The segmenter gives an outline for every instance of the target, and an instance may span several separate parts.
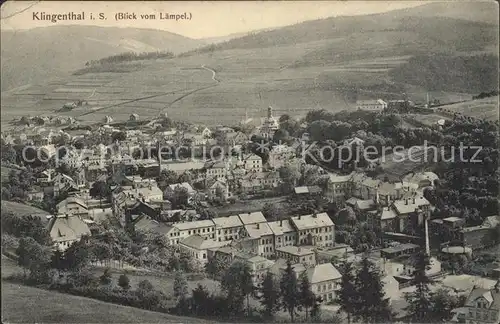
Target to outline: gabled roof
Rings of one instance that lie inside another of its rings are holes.
[[[331,280],[337,280],[341,278],[340,272],[330,263],[323,264],[317,265],[315,267],[306,270],[307,276],[311,284],[318,283]]]
[[[476,307],[475,303],[479,298],[483,298],[487,301],[489,305],[488,309],[500,310],[500,283],[497,282],[496,286],[491,289],[487,289],[479,287],[473,288],[466,300],[465,306]]]
[[[194,249],[201,250],[205,250],[213,248],[216,248],[228,245],[231,242],[225,241],[227,242],[218,242],[211,239],[205,239],[205,238],[198,235],[192,235],[180,241],[179,243]]]
[[[80,239],[84,235],[92,235],[88,226],[80,217],[76,216],[65,216],[63,217],[52,217],[49,222],[48,229],[51,237],[54,242],[70,241],[74,241]]]
[[[385,220],[392,219],[396,218],[397,214],[395,212],[392,208],[384,208],[382,211],[381,216],[381,220]]]
[[[241,214],[238,215],[241,221],[244,225],[260,223],[268,222],[267,221],[264,216],[261,212],[251,212],[253,213]]]
[[[213,219],[213,221],[218,228],[222,228],[222,229],[226,228],[230,228],[234,227],[243,226],[243,224],[240,219],[237,215],[232,215],[234,216],[222,217],[218,217]]]
[[[367,210],[376,208],[376,203],[371,199],[367,199],[369,200],[357,200],[355,204],[356,207],[361,210]]]
[[[372,105],[387,104],[381,99],[375,99],[373,100],[357,100],[356,103],[358,105]]]
[[[318,213],[320,214],[305,215],[290,217],[292,222],[298,230],[301,230],[315,228],[330,226],[334,226],[334,223],[326,213]]]
[[[188,230],[193,229],[204,228],[208,227],[215,226],[214,222],[211,220],[198,220],[200,221],[196,221],[181,223],[177,223],[173,225],[176,228],[180,230]]]
[[[277,248],[276,247],[276,251],[277,251],[289,254],[296,256],[303,256],[312,254],[316,253],[313,250],[308,248],[296,246],[285,246]]]
[[[425,198],[420,196],[416,196],[413,198],[408,198],[400,200],[395,201],[394,200],[393,205],[398,214],[406,214],[414,212],[421,206],[430,205],[429,201]],[[415,203],[413,203],[413,199],[415,199]]]
[[[81,208],[88,209],[88,207],[86,203],[81,199],[76,197],[68,197],[56,205],[57,209],[60,209],[66,206],[71,204],[80,206]]]
[[[295,230],[292,225],[292,224],[289,219],[286,219],[278,221],[270,222],[268,224],[275,236],[276,235],[282,235],[286,233],[294,232]]]
[[[185,188],[189,194],[194,192],[194,190],[190,184],[186,182],[182,182],[184,183],[179,183],[168,185],[169,189],[174,190],[175,190],[175,188],[179,186]]]
[[[264,222],[262,223],[258,223],[245,225],[244,227],[250,238],[261,238],[262,236],[273,235],[273,233],[271,229],[268,224],[268,223]]]

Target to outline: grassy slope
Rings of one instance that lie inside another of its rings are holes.
[[[25,286],[21,286],[10,283],[2,282],[2,321],[14,323],[42,323],[153,323],[208,323],[208,321],[202,321],[197,319],[175,316],[107,303],[87,298],[58,293]]]
[[[82,297],[74,296],[15,284],[2,281],[2,322],[19,323],[50,323],[168,323],[208,323],[208,321],[184,317],[180,317],[113,304]],[[11,260],[2,255],[2,278],[23,271]]]
[[[440,108],[454,112],[465,114],[463,115],[479,118],[481,118],[494,121],[498,119],[499,113],[498,109],[499,103],[499,96],[475,100],[463,102],[455,104],[441,106]]]
[[[47,215],[49,215],[49,213],[41,209],[28,205],[16,202],[10,201],[1,201],[1,213],[11,212],[12,213],[19,216],[30,215],[34,214],[35,215],[40,215],[43,221],[44,221],[48,220],[42,216]]]
[[[1,87],[2,91],[31,83],[46,82],[47,78],[51,78],[65,76],[69,72],[83,66],[87,61],[125,52],[136,52],[166,50],[178,53],[195,48],[203,43],[199,41],[164,31],[132,28],[106,28],[86,26],[56,26],[44,28],[38,28],[27,31],[8,32],[3,30],[1,34],[2,40],[2,70],[1,74],[2,82]]]
[[[52,114],[65,102],[77,99],[87,99],[91,105],[65,114],[77,117],[83,121],[101,120],[105,115],[111,115],[116,121],[125,120],[133,111],[145,119],[155,116],[162,110],[167,111],[171,117],[210,124],[235,123],[243,119],[246,110],[251,118],[264,117],[264,108],[271,104],[278,114],[304,115],[310,109],[323,108],[333,111],[354,108],[355,99],[379,97],[396,100],[405,91],[412,101],[423,101],[428,90],[424,75],[412,85],[403,79],[395,83],[388,71],[408,61],[412,55],[429,51],[449,51],[451,60],[458,54],[482,53],[490,50],[497,41],[497,27],[483,23],[439,17],[411,17],[412,13],[410,9],[371,16],[341,17],[319,20],[250,35],[217,45],[215,51],[194,54],[170,60],[159,60],[152,62],[141,62],[142,66],[130,68],[129,73],[103,73],[87,74],[19,91],[14,95],[2,96],[2,120],[6,122],[22,110],[25,114]],[[431,94],[431,98],[447,102],[476,93],[477,89],[463,89],[463,84],[452,92],[443,87]],[[202,65],[215,69],[220,83],[215,85],[210,71],[200,69]],[[145,98],[156,94],[162,94],[152,98]],[[103,109],[91,114],[93,109]],[[128,68],[121,65],[118,70]]]

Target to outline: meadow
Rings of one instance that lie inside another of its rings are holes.
[[[475,100],[458,103],[449,105],[445,105],[440,107],[441,109],[450,111],[453,113],[460,113],[467,116],[489,120],[493,121],[498,120],[499,113],[498,109],[499,105],[499,96]]]
[[[2,321],[13,323],[182,323],[186,322],[193,323],[208,323],[210,322],[192,318],[181,317],[103,302],[87,298],[54,292],[31,287],[9,283],[2,281]]]
[[[49,215],[49,213],[41,209],[25,204],[12,201],[8,201],[2,200],[1,203],[1,214],[7,213],[11,213],[20,217],[24,216],[35,215],[39,215],[42,219],[46,221],[45,215]]]
[[[60,115],[71,116],[84,123],[101,121],[107,114],[118,122],[127,120],[132,113],[138,113],[141,119],[149,120],[166,111],[173,118],[212,125],[223,124],[233,125],[243,120],[246,112],[250,118],[258,119],[265,116],[267,106],[272,105],[276,115],[286,114],[302,116],[312,109],[325,109],[331,111],[354,110],[356,98],[400,98],[403,92],[415,100],[425,97],[425,89],[408,85],[391,83],[387,72],[408,60],[409,56],[376,57],[372,59],[359,59],[329,63],[324,65],[297,65],[297,58],[315,51],[325,45],[322,40],[303,44],[299,47],[289,45],[271,48],[243,49],[232,49],[219,52],[215,56],[209,53],[166,60],[142,61],[140,69],[119,73],[103,71],[83,74],[2,94],[2,126],[7,126],[8,121],[19,117],[19,111],[24,115]],[[63,104],[77,100],[86,100],[88,104],[69,111],[59,111]],[[442,92],[432,95],[446,102],[453,94]],[[205,68],[213,69],[216,73],[216,81],[211,72]]]

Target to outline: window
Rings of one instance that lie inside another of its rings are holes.
[[[188,233],[188,235],[191,235],[191,230],[189,230]]]
[[[206,259],[206,253],[203,253],[203,259]]]

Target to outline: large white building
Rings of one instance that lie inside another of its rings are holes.
[[[387,102],[386,102],[381,99],[376,99],[378,100],[358,100],[356,103],[356,107],[358,110],[375,111],[381,111],[387,108]]]

